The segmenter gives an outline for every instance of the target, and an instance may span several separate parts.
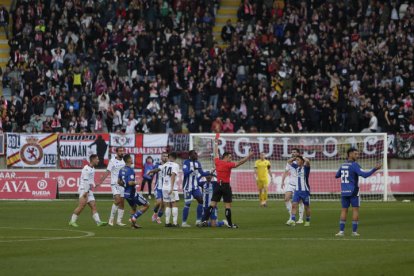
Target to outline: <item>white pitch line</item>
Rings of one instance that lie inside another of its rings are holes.
[[[0,240],[0,243],[26,242],[31,241],[41,241],[58,240],[73,239],[77,239],[89,237],[93,237],[95,234],[94,232],[77,230],[66,229],[62,229],[40,228],[30,228],[10,227],[0,227],[0,229],[7,229],[26,230],[30,230],[51,231],[58,231],[71,232],[80,233],[84,235],[75,236],[57,237],[35,237],[29,238],[26,236],[21,236],[17,237],[13,236],[11,237],[17,239],[7,240]],[[10,237],[6,236],[4,237],[8,238]],[[1,238],[3,238],[3,236],[0,237]]]
[[[414,239],[381,239],[359,238],[327,238],[291,238],[287,237],[275,238],[244,238],[240,237],[236,238],[232,237],[114,237],[116,236],[99,237],[95,236],[90,239],[108,239],[131,240],[231,240],[238,241],[236,240],[249,241],[284,241],[288,240],[297,241],[349,241],[384,242],[414,242]]]

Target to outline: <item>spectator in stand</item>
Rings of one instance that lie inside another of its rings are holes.
[[[221,117],[218,117],[212,122],[211,127],[211,131],[214,133],[221,133],[223,130],[223,123]]]
[[[226,118],[225,122],[222,127],[222,131],[225,133],[234,133],[234,126],[232,122],[231,122],[229,118]]]
[[[3,27],[4,31],[6,35],[6,38],[9,39],[9,13],[3,4],[2,6],[1,4],[0,9],[0,26]]]
[[[235,32],[235,28],[232,25],[231,19],[229,19],[228,21],[227,19],[226,25],[224,25],[221,31],[221,38],[226,42],[230,42],[232,37]]]

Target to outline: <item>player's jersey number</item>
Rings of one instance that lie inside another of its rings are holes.
[[[341,170],[341,182],[344,183],[349,183],[349,171],[347,170]]]

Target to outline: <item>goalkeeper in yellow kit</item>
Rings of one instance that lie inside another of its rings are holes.
[[[260,153],[260,159],[256,160],[255,163],[255,177],[259,193],[259,197],[260,203],[262,207],[267,207],[268,187],[268,186],[270,182],[271,176],[270,172],[271,164],[269,160],[265,159],[265,155],[264,153]]]

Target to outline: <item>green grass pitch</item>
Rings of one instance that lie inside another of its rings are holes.
[[[111,227],[97,228],[92,220],[89,209],[85,209],[78,220],[80,227],[76,229],[67,225],[72,212],[78,203],[74,200],[41,202],[27,201],[0,201],[0,275],[300,275],[411,275],[414,267],[414,204],[395,202],[388,203],[374,202],[364,202],[361,208],[360,237],[354,238],[350,236],[351,224],[349,220],[346,226],[346,238],[334,238],[338,229],[340,202],[312,202],[312,224],[308,229],[302,225],[291,227],[286,226],[287,214],[282,201],[271,201],[268,208],[260,208],[256,201],[236,201],[233,208],[233,221],[239,224],[240,229],[215,228],[166,228],[151,222],[152,208],[139,219],[142,229],[134,230],[129,228]],[[97,199],[101,219],[107,219],[110,209],[111,201]],[[193,203],[189,221],[194,223],[195,203]],[[219,217],[223,218],[223,205],[219,204]]]

